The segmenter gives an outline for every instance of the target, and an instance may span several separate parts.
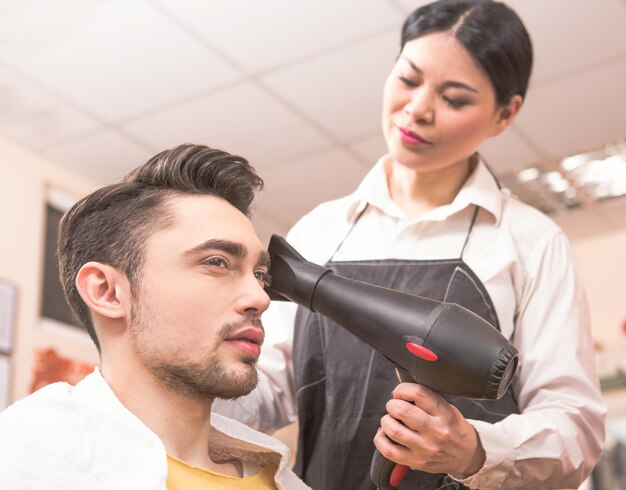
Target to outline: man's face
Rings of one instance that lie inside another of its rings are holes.
[[[174,226],[151,235],[146,244],[143,265],[134,299],[129,328],[133,350],[149,371],[168,388],[183,394],[203,398],[234,398],[248,393],[257,385],[256,363],[264,336],[259,315],[269,307],[269,298],[264,290],[269,264],[268,256],[249,219],[225,200],[212,196],[177,196],[167,204],[175,219]]]

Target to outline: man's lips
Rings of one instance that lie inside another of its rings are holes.
[[[228,336],[226,340],[245,340],[258,345],[262,345],[264,340],[264,334],[263,330],[257,327],[250,326],[242,329]]]
[[[400,134],[401,140],[405,143],[412,145],[431,145],[432,142],[424,138],[416,132],[412,131],[405,127],[396,126]]]
[[[228,336],[225,340],[238,349],[249,355],[257,357],[260,355],[260,349],[264,341],[264,333],[262,329],[255,327],[246,327]]]

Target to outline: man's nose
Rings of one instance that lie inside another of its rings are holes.
[[[259,316],[270,306],[270,298],[264,288],[256,277],[252,276],[252,279],[246,279],[237,303],[237,307],[240,314],[250,316]]]

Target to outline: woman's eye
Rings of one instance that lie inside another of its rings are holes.
[[[453,108],[460,108],[468,104],[466,103],[468,102],[461,100],[455,99],[448,97],[444,96],[443,98],[446,103]]]
[[[414,88],[418,86],[419,84],[418,82],[410,79],[404,76],[398,76],[399,80],[406,86],[412,88]]]
[[[228,269],[228,264],[226,260],[224,258],[220,257],[212,257],[204,261],[204,264],[207,265],[224,269]]]
[[[271,285],[271,276],[268,274],[262,271],[258,271],[254,273],[256,278],[257,278],[264,288],[269,288]]]

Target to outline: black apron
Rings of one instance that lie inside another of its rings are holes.
[[[294,339],[294,364],[299,426],[296,472],[314,490],[372,490],[376,488],[370,478],[370,465],[375,448],[373,439],[393,390],[398,384],[393,363],[332,321],[300,306],[296,316]],[[462,259],[463,254],[478,212],[476,207],[459,257],[446,260],[367,260],[342,262],[328,261],[327,266],[342,276],[441,301],[456,303],[474,312],[500,330],[493,304],[482,282]],[[512,413],[519,413],[517,402],[510,386],[504,396],[496,401],[470,400],[447,396],[447,400],[458,408],[466,418],[497,422]],[[399,489],[463,489],[468,488],[444,474],[434,474],[410,470],[403,479]],[[334,256],[365,211],[367,206],[357,217],[350,229],[335,251]]]

